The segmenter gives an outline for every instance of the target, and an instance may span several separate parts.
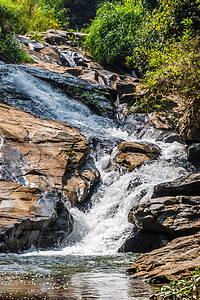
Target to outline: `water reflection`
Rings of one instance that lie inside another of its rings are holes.
[[[131,264],[134,259],[133,255],[120,255],[117,257],[74,257],[70,256],[66,257],[51,257],[12,255],[0,255],[1,266],[0,281],[0,299],[11,299],[15,300],[28,299],[32,300],[35,299],[67,299],[76,300],[80,299],[125,300],[133,299],[138,300],[144,300],[148,299],[151,292],[151,287],[142,280],[134,279],[126,275],[125,268]]]

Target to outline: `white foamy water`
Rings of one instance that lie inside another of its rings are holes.
[[[167,143],[159,139],[159,132],[149,125],[147,116],[139,116],[133,119],[128,126],[120,126],[110,119],[93,114],[85,105],[67,96],[60,89],[53,87],[48,83],[27,73],[25,69],[15,66],[0,65],[1,78],[0,83],[0,89],[8,91],[5,97],[7,104],[23,109],[38,117],[61,121],[71,125],[75,127],[92,142],[92,155],[101,174],[102,183],[91,199],[91,208],[84,212],[72,207],[67,203],[70,212],[74,219],[74,231],[69,235],[60,248],[44,251],[38,251],[31,249],[22,254],[0,254],[1,269],[0,296],[17,297],[21,299],[94,299],[108,300],[112,299],[121,300],[148,300],[151,292],[150,287],[140,280],[132,279],[125,274],[125,270],[135,259],[134,254],[120,254],[118,250],[133,230],[133,225],[128,223],[127,217],[130,210],[134,204],[147,201],[151,197],[154,186],[160,183],[171,181],[187,173],[188,168],[185,149],[184,145],[177,142]],[[117,145],[123,140],[127,141],[150,142],[160,147],[161,153],[158,159],[145,163],[131,172],[124,174],[118,169],[109,169],[109,164],[113,162],[118,151]],[[0,150],[3,146],[3,139],[1,139]],[[14,163],[12,173],[16,171]],[[8,205],[8,202],[1,205]]]
[[[130,173],[122,174],[118,171],[106,171],[106,167],[113,159],[117,152],[115,147],[112,153],[103,150],[101,155],[97,158],[96,165],[101,173],[102,181],[102,185],[92,198],[92,208],[88,211],[84,213],[75,208],[69,209],[74,218],[75,222],[73,233],[67,239],[62,249],[57,250],[33,252],[24,255],[111,255],[116,254],[118,250],[130,233],[133,227],[127,220],[128,213],[134,204],[150,199],[153,188],[156,184],[173,180],[187,173],[185,169],[185,161],[186,155],[184,146],[177,142],[167,144],[162,141],[156,142],[157,135],[152,127],[143,128],[144,134],[139,139],[134,130],[130,131],[118,127],[116,123],[110,119],[92,114],[90,110],[83,104],[75,100],[68,97],[58,89],[53,88],[50,84],[28,74],[22,68],[11,72],[4,77],[6,84],[25,96],[26,100],[18,98],[14,105],[31,112],[38,117],[44,117],[61,121],[76,127],[80,132],[88,138],[95,137],[100,143],[105,138],[111,142],[116,140],[137,141],[144,141],[154,143],[161,148],[161,154],[158,160],[148,162]],[[135,119],[135,127],[144,126],[142,119]]]

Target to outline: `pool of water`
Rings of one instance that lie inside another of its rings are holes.
[[[16,255],[18,254],[0,255],[1,270],[0,275],[0,299],[69,299],[73,300],[78,299],[117,299],[121,300],[129,299],[142,300],[149,299],[149,296],[152,292],[151,288],[144,280],[132,278],[126,274],[126,267],[130,266],[137,257],[132,254],[121,254],[113,256],[60,256],[56,251],[57,255],[41,255],[37,256],[29,254]]]

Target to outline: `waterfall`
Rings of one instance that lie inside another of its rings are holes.
[[[176,141],[172,143],[166,143],[157,139],[157,132],[148,125],[145,128],[144,117],[138,118],[134,118],[131,129],[127,127],[120,126],[110,119],[92,114],[88,107],[74,99],[70,98],[58,88],[53,88],[49,83],[39,79],[29,74],[22,68],[13,65],[8,66],[0,65],[1,75],[0,87],[4,92],[7,88],[6,101],[7,104],[23,109],[31,113],[37,117],[61,121],[76,127],[91,142],[95,139],[98,145],[92,152],[98,169],[101,173],[102,183],[96,193],[91,197],[92,207],[84,213],[76,208],[69,207],[70,212],[73,216],[75,221],[74,229],[71,235],[65,241],[65,243],[60,250],[43,251],[35,252],[34,255],[111,255],[115,254],[131,232],[133,226],[127,222],[127,217],[129,211],[133,205],[142,201],[147,201],[151,196],[154,186],[159,183],[170,181],[187,174],[186,164],[186,155],[184,145]],[[140,167],[129,173],[124,174],[118,170],[110,169],[109,171],[106,167],[113,159],[117,151],[116,145],[122,140],[129,141],[145,141],[153,143],[161,148],[161,154],[158,160],[147,162]],[[143,134],[138,135],[138,129],[144,127]],[[26,255],[33,255],[33,253],[25,254]]]

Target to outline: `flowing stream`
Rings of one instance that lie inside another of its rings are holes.
[[[170,181],[188,173],[188,167],[186,158],[185,147],[177,141],[166,143],[160,137],[161,133],[151,127],[146,116],[129,117],[129,120],[120,125],[112,120],[92,114],[90,110],[83,104],[66,96],[61,90],[54,88],[48,83],[27,73],[24,67],[0,65],[0,89],[6,96],[6,103],[30,112],[37,117],[62,121],[75,127],[91,142],[91,153],[101,174],[102,182],[98,189],[91,198],[91,207],[84,212],[69,206],[70,212],[73,216],[75,221],[74,229],[72,233],[60,248],[44,251],[31,250],[21,254],[5,254],[0,256],[1,266],[1,274],[3,279],[0,283],[0,299],[139,299],[149,299],[150,287],[141,280],[133,279],[125,274],[125,269],[134,262],[136,255],[118,253],[118,250],[132,231],[133,227],[127,220],[128,213],[134,204],[148,200],[151,196],[154,186],[159,183]],[[147,162],[130,173],[123,174],[120,170],[108,170],[107,167],[117,153],[117,146],[122,140],[129,141],[144,141],[153,143],[161,148],[161,154],[158,160]]]

